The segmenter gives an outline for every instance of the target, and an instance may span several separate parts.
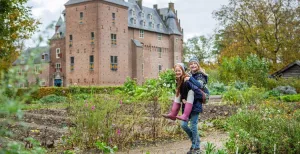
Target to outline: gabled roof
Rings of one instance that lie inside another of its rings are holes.
[[[169,8],[165,8],[159,9],[159,13],[155,8],[144,7],[140,8],[137,3],[137,0],[128,0],[128,3],[123,0],[104,0],[104,1],[128,7],[128,27],[133,28],[160,33],[165,34],[171,34],[182,35],[181,31],[178,26],[177,24],[176,17],[175,13],[170,9]],[[70,5],[84,2],[93,1],[91,0],[70,0],[64,5]],[[142,12],[144,15],[144,17],[142,17]],[[134,11],[135,15],[131,12]],[[150,19],[150,16],[152,16],[152,19]],[[63,31],[64,35],[65,31]]]
[[[271,75],[273,77],[275,77],[281,74],[287,70],[295,65],[296,65],[300,66],[300,61],[298,60],[296,61],[292,63],[291,63],[285,67],[280,70],[276,72]]]
[[[30,58],[30,56],[34,56],[33,62],[34,64],[49,63],[50,61],[50,48],[49,46],[46,46],[42,47],[30,48],[22,52],[20,56],[18,58],[13,64],[13,66],[18,65],[22,65],[27,64]],[[49,56],[45,56],[45,58],[46,59],[42,60],[42,55],[44,55],[46,54]],[[35,55],[32,54],[34,53]]]

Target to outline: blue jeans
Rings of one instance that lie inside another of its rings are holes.
[[[198,123],[199,113],[193,113],[193,111],[190,115],[190,117],[189,121],[182,121],[181,124],[182,129],[186,132],[192,142],[192,148],[200,148],[200,138],[198,132]],[[188,122],[190,122],[190,127],[188,126]]]

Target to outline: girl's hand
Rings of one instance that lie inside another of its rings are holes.
[[[185,105],[187,102],[184,98],[182,101]]]
[[[185,77],[184,80],[184,82],[189,80],[191,78],[189,77]]]

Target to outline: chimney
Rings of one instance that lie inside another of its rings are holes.
[[[156,4],[152,6],[154,7],[153,8],[157,10],[158,9],[158,5]]]
[[[138,0],[137,3],[141,10],[142,10],[142,5],[143,7],[142,3],[143,5],[143,0]]]
[[[174,3],[170,2],[169,5],[169,9],[170,9],[174,12],[175,11],[174,7]]]

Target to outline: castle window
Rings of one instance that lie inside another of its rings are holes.
[[[70,70],[73,71],[74,71],[74,64],[75,60],[74,57],[70,57]]]
[[[160,33],[158,33],[158,40],[162,40],[162,34]]]
[[[72,35],[69,35],[69,47],[72,47],[72,43],[73,39]]]
[[[144,38],[144,30],[140,30],[139,32],[139,36],[140,38]]]
[[[115,34],[111,34],[111,45],[117,45],[117,35]]]
[[[115,20],[116,16],[115,18],[115,13],[112,13],[112,24],[115,25]]]
[[[158,66],[159,74],[162,70],[162,65],[160,65]]]
[[[146,26],[146,22],[144,20],[143,22],[143,26],[145,27]]]
[[[94,32],[91,32],[91,44],[94,44],[94,39],[95,37]]]
[[[60,48],[56,48],[56,56],[57,60],[59,58],[61,58],[61,53]]]
[[[92,55],[90,55],[90,69],[91,71],[94,70],[94,56]]]
[[[135,10],[136,9],[132,9],[132,16],[135,16],[136,15]]]
[[[149,19],[152,20],[153,20],[153,15],[151,14],[149,14]]]
[[[113,71],[117,71],[118,69],[118,57],[116,56],[111,56],[111,62],[110,69]]]
[[[141,18],[144,18],[145,15],[144,12],[141,12]]]
[[[62,72],[61,65],[61,63],[56,63],[56,72]]]
[[[80,20],[84,19],[83,18],[83,12],[80,12]]]
[[[159,47],[158,49],[159,57],[160,58],[162,58],[162,48]]]

